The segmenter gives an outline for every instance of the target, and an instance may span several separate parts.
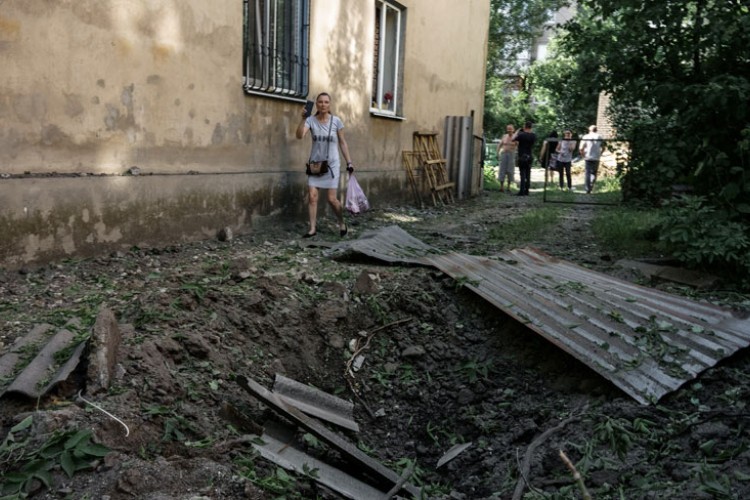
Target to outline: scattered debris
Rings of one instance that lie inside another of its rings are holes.
[[[280,425],[267,425],[266,430],[261,437],[262,444],[257,442],[252,445],[263,458],[272,462],[288,470],[312,477],[318,482],[337,492],[346,498],[357,500],[381,500],[384,495],[382,491],[328,464],[309,455],[289,444],[294,439],[293,432],[287,432],[284,436],[276,435],[282,433]]]
[[[365,356],[364,356],[360,354],[355,357],[353,362],[352,365],[352,369],[354,372],[358,372],[362,367],[365,361]]]
[[[113,419],[119,423],[124,427],[125,431],[125,437],[128,437],[130,433],[130,429],[122,420],[111,413],[105,410],[96,404],[86,399],[81,395],[81,391],[78,391],[77,398],[81,401],[91,406]]]
[[[531,442],[524,455],[523,463],[519,465],[519,478],[513,496],[513,500],[521,500],[526,486],[529,485],[527,478],[529,474],[531,466],[531,461],[537,448],[549,438],[553,434],[559,431],[569,424],[580,419],[582,414],[588,409],[585,405],[582,410],[560,422],[559,424],[545,431]]]
[[[237,383],[249,393],[298,426],[313,434],[324,443],[334,448],[342,457],[355,463],[377,484],[373,486],[384,489],[393,487],[399,480],[399,476],[394,472],[370,457],[353,445],[325,427],[316,420],[307,416],[298,410],[286,404],[282,397],[269,391],[253,380],[241,375],[236,378]],[[407,482],[401,489],[416,498],[420,498],[420,490]]]
[[[380,275],[365,270],[360,273],[357,279],[352,290],[353,294],[366,295],[372,295],[378,292],[379,287],[378,283],[380,280]]]
[[[562,450],[560,450],[559,455],[561,459],[572,474],[574,479],[578,485],[582,495],[583,500],[591,500],[592,498],[586,487],[582,477],[580,473],[572,462]]]
[[[106,307],[99,310],[89,341],[90,350],[87,374],[87,385],[86,390],[88,394],[95,394],[102,391],[106,391],[109,387],[113,376],[119,348],[122,338],[114,313]]]
[[[456,457],[471,446],[472,446],[472,442],[467,442],[469,443],[457,444],[453,446],[439,459],[437,463],[436,468],[438,468],[450,461]]]
[[[0,396],[10,393],[16,393],[35,399],[40,397],[66,380],[77,366],[86,344],[82,341],[75,345],[75,335],[67,329],[60,329],[51,337],[31,361],[23,369]],[[4,356],[0,364],[3,372],[14,373],[19,365],[25,361],[18,356],[19,352],[12,351]],[[37,326],[28,336],[36,338],[39,334]],[[22,340],[22,345],[32,347],[36,344]],[[67,359],[61,363],[57,361],[61,356],[60,352]]]
[[[359,426],[353,419],[353,403],[342,399],[278,374],[276,375],[273,389],[273,393],[279,395],[285,403],[309,415],[317,417],[355,432],[359,432]]]

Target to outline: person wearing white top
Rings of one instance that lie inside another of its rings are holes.
[[[589,132],[582,137],[580,148],[580,153],[585,161],[585,186],[587,195],[591,193],[596,180],[602,151],[602,141],[600,135],[598,134],[596,125],[589,126]]]
[[[566,129],[563,134],[563,139],[558,144],[556,150],[558,155],[557,160],[557,165],[559,169],[559,180],[560,188],[563,189],[565,185],[564,182],[564,174],[566,178],[568,190],[572,190],[572,177],[571,172],[572,154],[576,146],[576,141],[572,139],[572,131]]]
[[[312,138],[312,146],[309,161],[314,162],[327,161],[330,169],[324,175],[316,176],[308,174],[308,206],[309,230],[302,237],[311,238],[317,234],[317,214],[319,189],[327,190],[327,200],[336,215],[342,237],[348,233],[348,228],[344,219],[343,207],[337,196],[340,172],[340,150],[347,164],[347,171],[351,174],[354,169],[348,146],[344,134],[344,126],[341,120],[330,113],[331,98],[328,93],[322,92],[316,98],[315,105],[318,111],[313,115],[308,117],[308,113],[303,107],[300,121],[296,131],[296,139],[303,139],[309,132]]]

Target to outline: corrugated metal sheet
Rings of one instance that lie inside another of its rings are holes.
[[[80,342],[73,348],[75,338],[74,334],[65,329],[58,330],[54,335],[48,336],[53,327],[45,324],[36,326],[30,333],[23,337],[19,337],[11,348],[9,352],[0,358],[0,378],[9,379],[19,367],[24,367],[6,388],[0,390],[0,398],[10,393],[16,393],[35,399],[46,394],[68,378],[78,365],[81,357],[86,346],[86,342]],[[33,359],[24,361],[22,354],[28,350],[37,351]],[[67,358],[65,362],[60,364],[58,359],[62,352],[67,352]]]
[[[353,403],[324,392],[316,388],[308,386],[280,374],[276,374],[274,383],[273,392],[283,398],[284,402],[307,414],[335,424],[358,433],[360,428],[353,418]]]
[[[419,241],[395,225],[338,246],[340,250],[351,250],[392,263],[400,262],[433,266],[456,279],[461,279],[467,287],[599,373],[642,404],[654,402],[738,350],[750,345],[750,318],[731,311],[630,283],[557,259],[531,248],[516,249],[490,258],[452,252],[444,253]]]

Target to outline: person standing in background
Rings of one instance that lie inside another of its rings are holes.
[[[539,157],[541,165],[545,170],[545,183],[554,181],[554,171],[553,167],[556,168],[557,156],[556,149],[558,141],[558,132],[553,130],[543,142]]]
[[[602,151],[602,143],[600,135],[598,134],[596,125],[591,125],[588,130],[590,131],[582,137],[579,154],[585,159],[585,187],[587,195],[591,193],[597,177],[599,164]]]
[[[513,142],[513,138],[515,133],[515,127],[510,123],[506,128],[506,134],[503,135],[498,144],[497,149],[498,158],[500,159],[499,164],[499,172],[500,192],[504,192],[503,184],[507,177],[507,191],[511,193],[511,183],[514,183],[514,174],[516,159],[517,143]]]
[[[518,163],[520,178],[520,184],[518,196],[528,196],[530,187],[531,168],[533,157],[532,152],[532,148],[536,140],[536,135],[532,130],[532,123],[528,120],[524,125],[523,129],[516,134],[513,140],[517,145]]]
[[[557,163],[559,174],[559,184],[561,189],[565,187],[563,175],[566,176],[568,190],[572,190],[572,176],[571,172],[572,156],[576,146],[576,141],[572,139],[572,131],[566,129],[563,134],[563,140],[558,143],[556,150],[558,154]]]

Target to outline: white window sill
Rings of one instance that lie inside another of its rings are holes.
[[[407,117],[398,116],[392,113],[387,113],[374,108],[370,108],[370,115],[373,116],[401,121],[405,121]]]

